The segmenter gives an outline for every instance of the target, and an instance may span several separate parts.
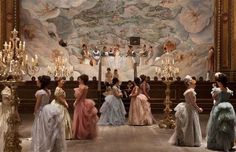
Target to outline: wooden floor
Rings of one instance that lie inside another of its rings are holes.
[[[172,134],[174,130],[166,129],[160,129],[157,124],[150,126],[130,126],[126,125],[122,126],[114,127],[111,126],[99,127],[99,134],[97,139],[92,141],[90,140],[67,140],[67,148],[68,146],[67,152],[207,152],[211,150],[206,149],[206,143],[204,139],[201,147],[179,147],[168,144],[168,139]],[[24,115],[22,118],[22,124],[20,128],[20,133],[22,136],[22,142],[23,152],[31,152],[30,147],[31,141],[26,138],[30,138],[30,132],[33,120],[32,116],[28,115]],[[203,135],[205,138],[205,129],[208,118],[208,115],[201,115],[200,118]],[[156,117],[160,119],[160,116],[156,116]]]

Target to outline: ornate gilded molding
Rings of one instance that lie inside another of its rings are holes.
[[[19,30],[19,0],[1,0],[0,3],[0,38],[0,49],[2,49],[2,45],[4,42],[5,41],[9,39],[11,35],[10,34],[14,27],[18,30]]]
[[[216,0],[215,5],[215,49],[216,53],[215,58],[215,67],[217,67],[213,70],[215,70],[216,73],[216,71],[220,71],[220,57],[221,41],[221,10],[222,0]]]

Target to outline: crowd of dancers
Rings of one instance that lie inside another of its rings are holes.
[[[129,112],[126,111],[122,100],[123,93],[120,89],[120,83],[119,78],[114,77],[107,87],[105,94],[105,100],[98,111],[93,100],[87,98],[88,88],[87,84],[88,80],[88,76],[84,74],[78,78],[78,87],[74,89],[75,102],[73,103],[74,108],[73,121],[71,119],[68,110],[68,104],[66,100],[66,94],[63,88],[65,80],[60,77],[57,81],[57,86],[54,93],[55,98],[50,104],[51,91],[47,88],[51,81],[50,77],[45,75],[38,77],[37,85],[40,89],[35,93],[36,101],[34,111],[34,121],[32,129],[32,152],[66,152],[66,139],[95,139],[98,135],[97,126],[102,125],[107,125],[118,126],[127,124],[137,126],[153,125],[156,121],[151,113],[150,98],[148,94],[150,87],[146,80],[146,76],[141,74],[140,78],[135,78],[133,82],[128,83],[130,86],[128,94],[131,100],[130,105]],[[213,84],[212,95],[214,103],[207,126],[207,148],[217,150],[229,151],[234,146],[235,134],[235,113],[233,107],[228,100],[233,93],[227,86],[227,78],[225,74],[217,72],[215,76],[216,83]],[[174,133],[169,139],[169,143],[181,146],[201,146],[202,138],[201,130],[198,113],[204,110],[197,105],[196,92],[195,93],[196,81],[189,75],[183,79],[187,88],[184,94],[185,102],[179,103],[175,108],[176,125]],[[6,133],[8,127],[7,120],[12,109],[10,105],[11,90],[10,86],[6,86],[2,92],[2,102],[0,106],[0,152],[3,152],[4,146],[4,133]],[[128,112],[128,122],[126,118]],[[98,112],[101,114],[98,118]]]

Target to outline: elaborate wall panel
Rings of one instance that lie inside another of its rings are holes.
[[[4,41],[9,40],[9,39],[11,35],[11,32],[15,27],[18,31],[19,29],[19,22],[20,24],[19,17],[19,12],[20,14],[19,7],[19,0],[1,0],[0,3],[0,20],[1,18],[0,25],[0,48],[2,49]]]
[[[236,62],[235,57],[236,47],[235,43],[236,39],[235,32],[236,28],[235,23],[235,13],[236,15],[235,8],[235,4],[236,2],[231,0],[216,0],[216,10],[215,31],[215,38],[216,54],[215,58],[216,64],[216,71],[221,71],[227,74],[228,75],[230,80],[232,81],[236,81],[236,67],[235,69]]]
[[[215,0],[215,44],[216,50],[215,61],[215,71],[223,71],[229,75],[231,80],[236,81],[236,59],[235,61],[236,55],[236,27],[235,20],[236,16],[235,1],[233,0]],[[0,44],[3,44],[4,41],[9,39],[10,32],[15,25],[19,29],[19,18],[20,10],[19,8],[21,0],[1,0],[0,3]],[[2,45],[0,45],[0,48],[2,48]],[[13,15],[16,14],[16,16]]]
[[[83,65],[78,58],[81,54],[81,47],[84,42],[92,50],[96,45],[101,49],[105,45],[109,48],[113,48],[116,44],[120,44],[120,56],[110,57],[106,61],[102,62],[103,70],[108,67],[119,68],[121,80],[133,79],[133,69],[132,58],[126,57],[129,43],[129,38],[134,36],[141,38],[141,46],[135,46],[137,61],[140,63],[137,70],[138,75],[143,73],[152,77],[155,76],[155,66],[161,64],[164,52],[163,45],[166,41],[170,41],[176,45],[176,49],[172,52],[175,57],[175,63],[180,69],[180,76],[183,77],[189,73],[197,77],[201,76],[206,77],[206,57],[209,46],[213,45],[214,41],[213,35],[214,31],[214,0],[183,0],[167,1],[157,0],[153,1],[141,0],[134,0],[130,1],[120,0],[92,0],[88,1],[84,0],[74,2],[70,0],[40,0],[36,1],[28,0],[21,0],[21,27],[23,31],[22,38],[25,39],[30,56],[37,53],[41,62],[41,72],[45,72],[48,65],[52,65],[53,55],[60,54],[69,60],[69,64],[74,65],[75,74],[86,73],[93,77],[98,71],[96,66],[87,66],[85,61]],[[144,44],[153,46],[153,53],[147,63],[139,62],[143,58],[138,56],[141,51]],[[59,42],[67,42],[68,46],[61,46]]]

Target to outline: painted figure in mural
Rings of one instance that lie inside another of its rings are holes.
[[[93,65],[97,65],[100,60],[101,54],[101,53],[97,46],[96,46],[92,53],[93,63]]]
[[[107,68],[107,72],[105,74],[105,83],[110,84],[112,84],[112,81],[113,75],[110,68]]]
[[[131,98],[130,106],[129,115],[128,121],[130,125],[149,125],[153,124],[153,117],[151,111],[150,103],[148,102],[148,98],[143,94],[139,86],[140,86],[140,78],[135,78],[134,81],[134,85],[135,85],[130,95],[129,95]]]
[[[148,51],[148,56],[146,61],[144,62],[149,65],[153,64],[153,58],[152,58],[154,53],[153,48],[152,46],[149,46]]]
[[[207,78],[206,79],[207,81],[212,79],[213,75],[214,67],[214,51],[215,53],[214,48],[215,47],[211,46],[208,51],[207,62]]]
[[[101,114],[100,118],[98,122],[99,125],[124,125],[125,123],[125,119],[126,111],[122,99],[121,101],[122,93],[120,89],[119,90],[119,85],[120,83],[118,78],[113,78],[112,81],[113,86],[112,89],[112,94],[108,95],[105,97],[105,101],[101,107],[100,110]]]
[[[86,44],[83,44],[82,47],[82,53],[81,51],[82,58],[81,63],[83,64],[87,64],[90,65],[88,64],[92,65],[92,62],[91,55],[88,49]]]
[[[78,139],[92,139],[96,138],[97,134],[97,122],[98,118],[97,114],[97,110],[95,106],[95,102],[94,101],[90,99],[86,99],[88,91],[88,87],[87,84],[88,80],[88,76],[84,74],[82,74],[79,78],[79,86],[73,90],[75,91],[75,95],[74,93],[76,99],[74,103],[74,111],[72,128],[73,130],[73,138]]]
[[[188,89],[184,92],[185,102],[182,102],[177,105],[174,110],[176,111],[175,115],[176,119],[176,125],[174,133],[169,140],[169,143],[180,146],[190,146],[194,147],[197,146],[197,147],[201,146],[202,136],[200,124],[199,119],[199,115],[198,113],[203,111],[203,109],[198,106],[196,102],[196,91],[195,93],[196,82],[191,76],[187,75],[184,79],[184,82]]]
[[[41,89],[36,92],[35,96],[36,98],[36,102],[34,112],[35,117],[32,129],[32,151],[34,152],[49,151],[53,151],[62,152],[66,151],[65,134],[63,124],[63,118],[62,118],[60,109],[56,106],[52,104],[49,104],[50,96],[51,96],[51,92],[48,88],[50,81],[50,77],[48,76],[43,76],[45,75],[38,77],[37,86]]]
[[[2,102],[0,102],[0,152],[3,152],[4,150],[4,143],[5,145],[4,139],[4,135],[7,131],[9,126],[8,125],[7,120],[9,117],[12,111],[11,100],[12,94],[11,87],[9,86],[5,86],[3,90],[1,92],[2,98]],[[14,78],[12,76],[8,76],[7,81],[9,81]]]
[[[67,101],[66,100],[66,94],[64,90],[63,91],[64,82],[65,84],[65,79],[62,78],[58,78],[57,82],[56,80],[57,86],[55,90],[54,95],[55,99],[50,103],[56,106],[60,109],[63,120],[63,125],[65,133],[65,138],[67,139],[71,139],[72,137],[72,131],[71,122],[72,124],[71,120],[68,110],[67,110],[69,106],[68,105]]]
[[[230,102],[229,101],[229,97],[233,95],[233,91],[230,90],[227,86],[227,78],[225,74],[219,72],[215,74],[216,85],[214,83],[213,88],[211,93],[214,100],[214,105],[212,108],[209,119],[207,127],[207,148],[210,149],[219,150],[223,150],[226,152],[230,151],[234,146],[235,136],[235,113],[234,108]],[[217,85],[218,87],[215,86]]]
[[[144,44],[141,52],[140,53],[140,65],[146,65],[146,64],[145,60],[146,62],[148,55],[148,50],[146,46],[146,44]]]

